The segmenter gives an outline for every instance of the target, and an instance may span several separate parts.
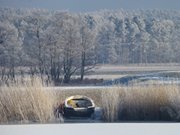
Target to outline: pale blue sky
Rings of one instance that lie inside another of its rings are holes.
[[[94,11],[104,9],[108,9],[112,10],[121,9],[121,8],[130,10],[141,9],[161,9],[176,10],[180,10],[180,0],[0,0],[0,7],[6,7],[25,8],[40,8],[56,10],[68,10],[74,12],[81,12]]]

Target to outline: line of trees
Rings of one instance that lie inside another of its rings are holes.
[[[122,10],[116,11],[103,11],[88,13],[72,13],[64,11],[50,11],[39,9],[31,9],[23,10],[19,9],[1,8],[0,11],[0,70],[1,80],[6,81],[10,79],[15,81],[17,73],[24,77],[25,72],[28,72],[32,77],[37,74],[43,79],[45,76],[48,80],[59,81],[63,79],[64,83],[69,83],[71,79],[72,75],[79,75],[81,81],[84,79],[84,75],[97,64],[106,64],[151,63],[180,63],[180,49],[180,12],[176,11],[162,11],[158,10],[136,11],[126,11]]]

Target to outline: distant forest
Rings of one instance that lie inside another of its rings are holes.
[[[40,9],[22,9],[0,8],[0,74],[1,80],[15,79],[16,74],[18,73],[22,75],[26,72],[32,75],[39,74],[42,78],[46,76],[52,80],[60,80],[62,76],[65,83],[69,82],[72,75],[77,74],[79,75],[82,81],[85,73],[93,68],[97,64],[124,64],[159,63],[180,63],[180,11],[152,10],[144,10],[128,11],[122,10],[114,11],[104,10],[96,12],[84,13],[74,13],[66,11],[51,11]]]

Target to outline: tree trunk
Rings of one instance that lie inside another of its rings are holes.
[[[69,83],[70,82],[71,74],[72,62],[72,58],[70,57],[69,59],[69,53],[67,53],[65,58],[64,59],[64,63],[63,61],[64,65],[64,83]]]
[[[64,83],[69,83],[70,81],[70,75],[69,74],[65,74],[64,77]]]
[[[85,52],[82,52],[81,63],[81,79],[80,77],[81,81],[84,79],[84,75],[85,71],[84,73],[85,63],[86,56]]]

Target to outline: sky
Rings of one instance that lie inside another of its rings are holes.
[[[54,10],[68,10],[74,12],[87,12],[100,10],[105,9],[114,10],[123,9],[127,10],[146,9],[161,9],[176,10],[180,10],[180,0],[0,0],[0,7],[4,7],[23,8],[40,8]]]

